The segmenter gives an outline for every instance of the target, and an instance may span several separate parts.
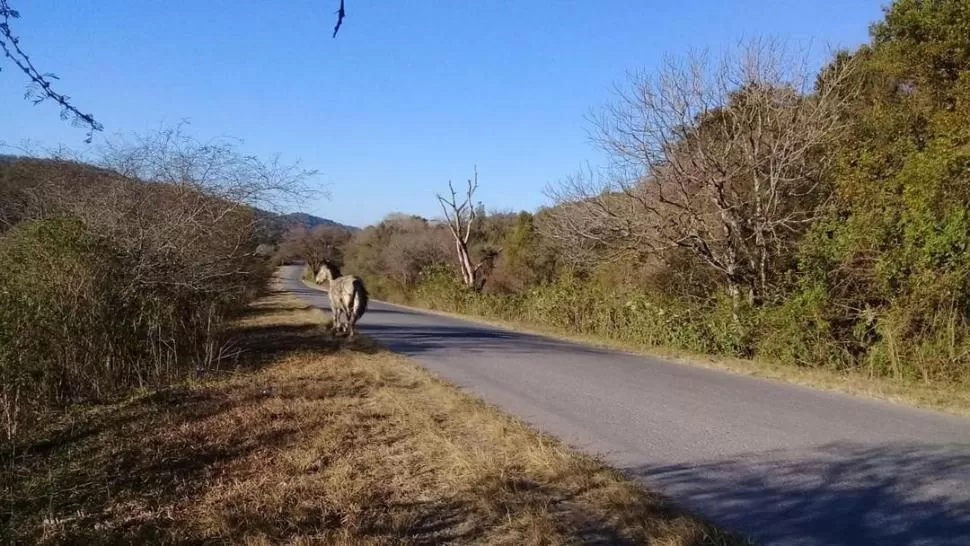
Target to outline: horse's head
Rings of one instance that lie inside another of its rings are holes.
[[[340,271],[335,265],[325,262],[323,262],[318,271],[316,277],[316,282],[319,284],[327,283],[336,278],[340,277]]]

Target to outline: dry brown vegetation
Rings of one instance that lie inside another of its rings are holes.
[[[243,153],[232,139],[196,140],[179,126],[106,142],[86,163],[67,150],[47,158],[7,157],[0,159],[0,431],[9,441],[47,413],[77,403],[110,402],[138,388],[158,388],[219,367],[233,348],[223,342],[224,325],[262,290],[273,269],[257,250],[266,239],[266,212],[254,208],[301,198],[312,172],[273,160],[264,162]]]
[[[245,351],[233,376],[142,394],[120,404],[75,409],[4,452],[2,542],[34,543],[201,542],[264,543],[444,543],[545,544],[616,542],[667,544],[732,544],[740,541],[684,513],[591,458],[580,455],[439,380],[407,359],[388,353],[364,338],[351,345],[336,342],[325,325],[327,315],[286,294],[275,292],[255,302],[234,330]]]

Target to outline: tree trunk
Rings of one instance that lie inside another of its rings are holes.
[[[739,315],[741,299],[741,292],[738,283],[729,277],[727,289],[728,294],[731,298],[732,306],[732,317],[734,322],[736,323],[740,322]]]
[[[758,274],[757,284],[750,298],[751,305],[760,304],[767,293],[767,272],[768,256],[769,252],[765,235],[763,229],[759,226],[756,232],[755,242],[757,250],[758,258],[757,270]]]
[[[437,198],[441,207],[455,241],[456,250],[463,283],[468,288],[475,289],[477,268],[472,266],[468,250],[468,242],[472,232],[472,227],[478,215],[473,202],[473,196],[478,184],[477,168],[473,180],[469,180],[465,198],[462,202],[458,203],[457,192],[449,181],[450,199],[438,194]]]
[[[462,240],[456,238],[456,247],[463,283],[470,288],[474,288],[475,283],[474,270],[471,264],[467,246]]]

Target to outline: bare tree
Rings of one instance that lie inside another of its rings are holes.
[[[668,58],[656,77],[632,73],[628,90],[618,90],[618,100],[593,117],[594,139],[612,160],[605,181],[590,173],[575,177],[547,190],[558,205],[552,209],[551,234],[566,244],[618,254],[637,252],[657,254],[679,247],[720,273],[737,309],[744,296],[754,305],[769,291],[770,268],[783,251],[815,218],[826,192],[820,190],[832,158],[825,151],[846,125],[840,113],[849,95],[845,90],[850,64],[828,72],[813,92],[814,79],[804,65],[774,41],[755,40],[745,44],[738,55],[726,55],[714,64],[706,55],[690,55],[682,62]]]
[[[278,258],[282,259],[303,258],[315,273],[325,261],[338,266],[342,265],[343,247],[349,242],[351,235],[348,231],[334,226],[319,225],[309,229],[304,226],[298,226],[288,231],[284,236],[278,254]]]
[[[488,253],[485,258],[473,266],[469,251],[469,241],[479,214],[473,201],[474,193],[478,187],[477,166],[474,171],[474,178],[467,181],[467,187],[464,196],[459,200],[458,194],[450,180],[449,182],[450,198],[437,194],[437,198],[444,214],[446,222],[453,237],[460,271],[463,283],[468,287],[479,290],[484,286],[485,277],[483,272],[493,262],[497,252]]]
[[[253,207],[275,208],[313,194],[306,181],[316,173],[300,168],[298,164],[286,165],[275,159],[265,162],[241,152],[234,141],[227,139],[200,141],[186,134],[182,125],[105,143],[97,165],[104,174],[99,178],[78,176],[69,171],[65,172],[61,194],[49,197],[60,207],[80,217],[90,229],[109,238],[133,257],[134,290],[151,285],[166,285],[194,291],[228,291],[246,289],[236,279],[248,277],[262,261],[255,259],[255,235],[259,222]]]
[[[385,220],[386,225],[392,229],[387,237],[387,242],[381,253],[384,259],[384,269],[389,277],[393,278],[404,287],[411,288],[419,281],[422,272],[430,266],[437,263],[446,263],[451,257],[449,248],[452,243],[452,236],[445,226],[414,217],[391,222]]]
[[[385,279],[406,290],[413,288],[421,279],[423,273],[429,266],[453,262],[453,236],[443,222],[431,222],[419,216],[392,213],[386,216],[379,224],[368,227],[354,234],[351,241],[347,246],[347,265],[367,279],[378,278]]]

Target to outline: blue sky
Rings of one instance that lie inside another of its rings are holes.
[[[265,157],[276,153],[322,172],[315,181],[329,190],[331,198],[308,201],[300,209],[350,224],[366,226],[394,210],[431,216],[439,213],[433,196],[451,179],[462,182],[478,164],[481,186],[479,197],[492,210],[534,209],[543,203],[542,188],[600,157],[587,140],[585,113],[610,99],[610,88],[630,69],[652,69],[664,54],[705,47],[720,50],[745,37],[770,34],[812,48],[820,61],[829,47],[852,47],[866,40],[868,24],[880,18],[883,0],[639,1],[628,0],[346,1],[348,15],[337,39],[330,39],[338,0],[267,2],[263,0],[150,1],[144,0],[15,0],[23,16],[16,29],[41,70],[58,73],[60,88],[105,125],[105,134],[145,131],[186,118],[196,138],[225,135],[242,138],[244,151]],[[6,63],[0,73],[0,140],[16,146],[25,141],[83,149],[84,132],[60,120],[54,104],[34,106],[22,99],[25,79]]]

